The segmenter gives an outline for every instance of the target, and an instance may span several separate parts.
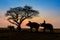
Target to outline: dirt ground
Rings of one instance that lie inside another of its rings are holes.
[[[21,31],[23,32],[19,32],[13,31],[15,32],[11,31],[5,31],[1,32],[0,30],[0,40],[60,40],[60,33],[54,32],[52,33],[48,32],[42,33],[44,32],[30,32],[26,30]]]

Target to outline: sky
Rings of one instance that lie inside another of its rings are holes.
[[[11,8],[17,7],[21,6],[22,7],[26,5],[31,6],[33,6],[31,7],[35,10],[38,10],[40,14],[39,13],[39,17],[36,17],[29,20],[33,21],[39,23],[43,23],[44,20],[46,20],[46,23],[50,23],[53,24],[54,28],[60,28],[60,0],[0,0],[0,27],[4,27],[3,28],[7,27],[7,25],[13,25],[7,21],[6,18],[5,14],[7,11],[8,10]],[[25,28],[27,27],[25,26],[28,21],[28,20],[25,20],[22,24],[22,28],[26,27]]]

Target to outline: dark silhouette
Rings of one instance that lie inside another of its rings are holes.
[[[39,12],[35,10],[31,9],[33,8],[29,6],[23,6],[25,7],[21,7],[11,8],[11,9],[7,11],[6,16],[9,16],[8,19],[9,22],[18,26],[17,28],[19,32],[20,30],[21,32],[21,24],[24,20],[28,18],[32,18],[32,17],[37,15],[38,13],[39,15]]]
[[[39,25],[43,27],[44,27],[44,33],[46,29],[49,29],[51,33],[52,31],[53,33],[53,25],[49,23],[46,23],[44,19],[44,22]]]
[[[31,32],[33,27],[34,29],[35,27],[37,33],[38,31],[38,27],[39,29],[40,24],[37,24],[39,23],[29,21],[29,23],[25,24],[30,27]]]
[[[14,29],[14,26],[9,25],[8,28],[9,30],[14,31],[15,27]]]

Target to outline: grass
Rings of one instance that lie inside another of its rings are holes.
[[[60,40],[60,30],[58,29],[54,29],[54,32],[52,33],[48,32],[44,33],[42,31],[40,32],[29,32],[29,29],[22,29],[22,32],[12,31],[4,29],[5,30],[0,29],[0,40]]]

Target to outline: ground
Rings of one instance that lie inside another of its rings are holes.
[[[39,32],[30,32],[25,29],[23,30],[21,31],[23,32],[11,31],[5,31],[7,30],[3,31],[0,30],[0,40],[60,40],[60,32],[52,32],[54,33],[46,32],[47,33]]]

